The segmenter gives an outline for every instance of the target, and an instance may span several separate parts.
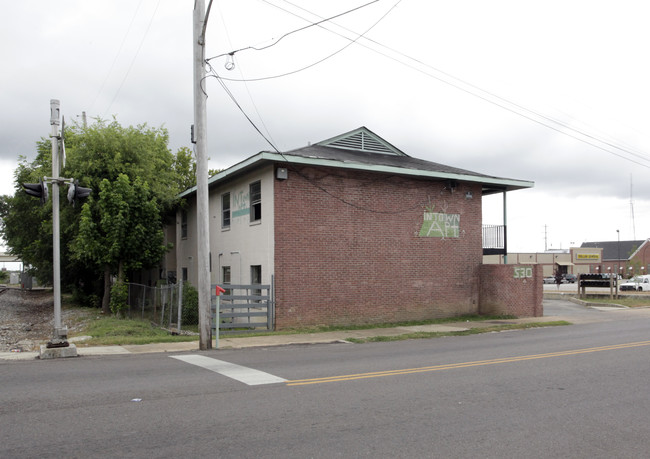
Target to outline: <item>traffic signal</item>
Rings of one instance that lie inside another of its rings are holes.
[[[26,193],[32,196],[40,198],[41,203],[43,206],[48,199],[48,189],[46,184],[41,179],[38,183],[22,183],[23,187]]]
[[[78,182],[79,181],[75,179],[71,184],[70,182],[67,195],[68,201],[74,206],[77,200],[88,197],[91,193],[93,189],[79,186]]]

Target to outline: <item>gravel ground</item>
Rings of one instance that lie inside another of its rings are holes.
[[[23,290],[9,288],[11,289],[0,289],[0,352],[21,352],[38,350],[40,346],[52,338],[54,317],[53,296],[52,292],[48,290]],[[79,319],[86,315],[91,315],[92,311],[74,310],[62,310],[62,324],[68,326],[69,333],[82,325]]]

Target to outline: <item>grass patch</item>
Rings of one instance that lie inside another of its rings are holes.
[[[122,319],[114,317],[100,317],[88,323],[82,334],[93,336],[90,340],[84,341],[82,345],[117,345],[140,344],[192,341],[198,340],[197,336],[172,335],[168,332],[145,321],[140,320]]]
[[[515,319],[515,316],[507,315],[480,315],[475,314],[471,315],[466,315],[444,318],[419,321],[409,321],[393,323],[379,324],[370,324],[338,326],[319,326],[311,328],[301,329],[300,333],[323,332],[336,331],[357,330],[381,328],[388,328],[408,326],[454,323],[457,322],[471,322],[495,320],[502,320]]]
[[[274,332],[262,331],[264,332],[253,332],[240,335],[226,335],[227,338],[232,338],[258,336],[283,335],[304,334],[326,332],[389,328],[411,326],[438,324],[443,324],[459,322],[476,322],[494,320],[505,320],[514,319],[517,317],[510,315],[465,315],[453,317],[418,321],[409,321],[393,323],[350,325],[336,325],[328,326],[324,325],[291,329]]]
[[[646,307],[650,306],[650,298],[645,296],[639,296],[637,297],[631,296],[615,299],[617,298],[611,299],[608,297],[588,297],[583,300],[591,303],[612,304],[616,304],[629,307]]]
[[[539,322],[523,324],[507,324],[476,327],[463,331],[441,332],[415,332],[407,333],[395,336],[380,336],[364,338],[348,338],[345,340],[354,343],[380,342],[397,341],[416,339],[426,339],[443,337],[448,336],[462,336],[504,331],[509,330],[516,330],[545,327],[570,325],[572,323],[565,321],[551,321],[549,322]]]

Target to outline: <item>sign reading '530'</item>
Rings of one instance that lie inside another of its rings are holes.
[[[533,276],[533,268],[531,267],[521,267],[517,266],[515,267],[514,268],[514,278],[517,279],[532,278]]]

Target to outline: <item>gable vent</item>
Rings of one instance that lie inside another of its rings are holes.
[[[390,154],[394,155],[397,153],[391,148],[365,132],[361,131],[346,137],[340,138],[327,144],[327,146],[345,149],[377,153]]]

